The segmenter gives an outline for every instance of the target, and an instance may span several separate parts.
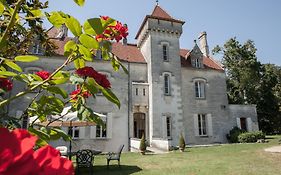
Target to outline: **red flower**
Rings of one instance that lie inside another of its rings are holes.
[[[105,21],[109,19],[109,17],[107,16],[100,16],[102,20],[106,20]]]
[[[0,78],[0,88],[5,89],[3,90],[8,91],[12,90],[13,86],[12,82],[10,82],[12,81],[6,78]]]
[[[50,73],[46,71],[38,71],[40,72],[36,72],[36,76],[37,75],[43,79],[44,80],[46,80],[50,75]]]
[[[96,82],[100,85],[105,88],[111,88],[111,85],[108,79],[107,79],[106,75],[102,74],[97,72],[92,78],[94,78]]]
[[[83,91],[81,94],[81,90],[79,87],[78,89],[72,92],[71,92],[70,96],[71,94],[71,99],[76,100],[78,95],[80,94],[82,97],[87,98],[92,95],[87,91]]]
[[[94,76],[92,75],[96,73],[96,71],[91,67],[86,67],[88,66],[81,68],[80,67],[77,71],[76,69],[76,74],[77,74],[82,77],[84,76],[88,77],[89,75],[89,77]]]
[[[71,161],[61,157],[58,151],[51,146],[47,145],[34,151],[35,142],[37,141],[37,137],[30,134],[27,130],[21,129],[16,129],[11,132],[5,128],[0,128],[0,138],[3,140],[0,143],[0,175],[11,175],[15,174],[28,175],[49,175],[53,174],[72,175],[74,174],[74,169]]]

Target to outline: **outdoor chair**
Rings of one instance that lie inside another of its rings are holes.
[[[57,146],[56,149],[60,152],[61,156],[66,156],[67,154],[67,147],[65,146]]]
[[[107,162],[107,167],[109,167],[109,162],[112,160],[118,160],[118,164],[120,168],[120,158],[122,150],[124,146],[125,145],[120,145],[120,146],[117,152],[116,153],[112,152],[109,152],[107,158],[106,156]]]
[[[93,173],[93,164],[94,156],[92,151],[88,149],[83,149],[85,150],[81,150],[77,151],[76,155],[77,173],[79,174],[81,168],[90,168],[90,174],[92,175]]]

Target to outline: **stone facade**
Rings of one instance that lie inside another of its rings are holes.
[[[76,128],[80,131],[73,141],[73,150],[84,148],[98,149],[104,151],[116,151],[119,144],[125,144],[125,150],[130,150],[130,146],[136,149],[139,138],[144,134],[150,146],[165,150],[178,145],[179,137],[182,132],[187,144],[202,144],[223,143],[227,142],[226,135],[233,126],[244,127],[248,131],[258,130],[256,110],[254,105],[229,105],[226,92],[226,79],[224,69],[210,57],[207,43],[206,32],[200,34],[200,47],[195,43],[191,50],[181,49],[179,40],[181,35],[184,22],[173,18],[157,5],[152,14],[146,16],[136,37],[137,45],[116,43],[113,44],[112,52],[120,59],[129,72],[128,76],[122,71],[114,72],[109,62],[98,60],[91,64],[96,70],[107,75],[112,85],[112,89],[121,102],[120,110],[113,104],[107,101],[101,94],[94,99],[92,98],[88,101],[93,110],[106,115],[106,133],[102,133],[96,126]],[[42,56],[40,61],[22,65],[26,72],[32,72],[42,70],[52,71],[57,67],[62,64],[65,58],[63,56],[49,57]],[[9,110],[11,115],[20,115],[35,94],[31,94],[10,103]],[[11,95],[25,88],[23,84],[17,83]],[[55,146],[70,144],[61,141],[51,143]],[[70,85],[65,87],[69,93],[75,89]],[[66,70],[75,70],[70,65]],[[64,43],[70,38],[65,37]],[[63,129],[68,133],[68,128]]]

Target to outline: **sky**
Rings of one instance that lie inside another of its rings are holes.
[[[200,32],[207,31],[208,43],[211,51],[217,45],[222,46],[226,41],[232,37],[236,37],[238,41],[242,44],[249,39],[253,40],[257,49],[257,59],[263,63],[271,63],[281,66],[281,42],[281,0],[203,0],[159,0],[159,6],[174,18],[182,20],[186,22],[183,27],[183,33],[180,40],[180,44],[181,48],[192,49],[194,45],[194,41],[198,36]],[[101,15],[109,16],[119,21],[128,25],[129,29],[128,43],[136,43],[135,36],[145,16],[151,14],[156,4],[156,0],[86,0],[84,7],[77,6],[72,0],[49,0],[49,8],[45,11],[62,11],[75,17],[83,24],[86,19],[97,17]],[[50,27],[50,24],[46,24],[46,28]],[[213,57],[220,59],[219,55]]]

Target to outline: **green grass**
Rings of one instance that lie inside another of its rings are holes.
[[[136,175],[208,175],[281,175],[281,154],[265,152],[263,149],[271,146],[278,145],[278,141],[281,137],[281,136],[273,136],[268,139],[270,143],[240,144],[233,144],[209,147],[191,148],[182,153],[178,151],[173,151],[169,153],[165,154],[154,155],[150,154],[142,156],[140,153],[122,153],[121,158],[121,167],[119,168],[116,161],[110,162],[109,170],[107,169],[105,155],[96,156],[94,162],[93,174],[98,175],[127,175],[131,174]],[[82,174],[90,174],[86,172]]]

